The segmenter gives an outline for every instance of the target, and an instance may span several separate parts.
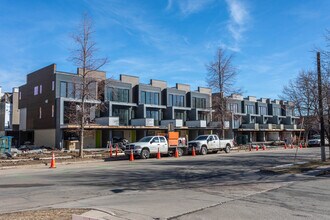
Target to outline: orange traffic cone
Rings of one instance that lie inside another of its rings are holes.
[[[262,150],[266,150],[266,147],[263,143],[262,148]]]
[[[257,144],[256,146],[256,151],[260,150],[259,149],[259,146]]]
[[[160,149],[158,147],[157,158],[157,159],[161,159]]]
[[[300,142],[299,148],[302,148],[302,144]]]
[[[129,161],[134,161],[134,157],[133,150],[131,150],[130,155]]]
[[[116,144],[115,155],[116,158],[118,155],[118,144]]]
[[[175,158],[178,158],[179,156],[178,149],[176,147],[175,154]]]
[[[112,156],[112,144],[110,144],[109,153],[110,159]]]
[[[56,168],[55,160],[55,156],[53,151],[52,155],[51,164],[49,168]]]
[[[192,156],[196,156],[195,147],[193,147],[192,152]]]

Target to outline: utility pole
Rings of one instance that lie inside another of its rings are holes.
[[[320,122],[321,136],[320,134],[321,140],[321,159],[323,162],[326,161],[325,142],[325,132],[324,125],[323,108],[322,89],[321,69],[320,56],[320,52],[317,52],[317,65],[318,83],[318,92],[319,98],[318,96],[319,102],[319,112]]]

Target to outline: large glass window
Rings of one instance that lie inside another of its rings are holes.
[[[229,103],[228,105],[228,109],[229,111],[234,113],[238,113],[238,103]]]
[[[205,110],[206,106],[206,100],[205,98],[201,98],[193,97],[192,100],[192,108],[204,108]]]
[[[207,122],[207,113],[203,112],[199,112],[198,115],[198,120],[206,120]]]
[[[289,108],[286,110],[286,116],[293,116],[293,109]]]
[[[141,103],[146,104],[146,92],[145,91],[141,91]]]
[[[255,110],[254,112],[255,106],[253,105],[245,105],[245,113],[250,114],[255,114]]]
[[[278,107],[273,107],[273,115],[280,116],[281,116],[281,109]]]
[[[144,104],[148,104],[159,105],[159,93],[157,92],[151,92],[141,91],[140,96],[141,94],[141,103]]]
[[[129,109],[127,108],[122,108],[115,106],[113,106],[112,115],[112,116],[119,117],[119,125],[125,126],[129,125]]]
[[[184,120],[184,111],[175,111],[175,119],[180,119]]]
[[[67,97],[67,83],[65,82],[61,82],[60,85],[60,93],[61,97]]]
[[[259,115],[267,115],[267,107],[265,106],[259,106]]]
[[[81,98],[81,86],[80,84],[76,84],[71,82],[66,82],[62,81],[60,84],[60,95],[61,97],[74,98]]]
[[[146,112],[146,117],[149,118],[153,118],[154,120],[154,124],[155,126],[159,125],[159,119],[160,121],[159,112],[157,109],[147,109]]]
[[[168,104],[169,106],[173,106],[184,107],[184,96],[182,95],[177,95],[169,94],[168,100]]]
[[[173,104],[173,95],[171,94],[169,94],[168,101],[168,106],[172,106]]]
[[[125,89],[117,88],[108,87],[107,90],[107,100],[119,102],[124,102],[128,103],[129,101],[129,89]]]
[[[65,97],[74,98],[75,96],[74,84],[72,83],[67,83],[67,96]]]

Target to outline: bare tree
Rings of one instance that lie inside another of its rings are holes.
[[[103,80],[97,76],[96,72],[107,63],[107,58],[95,58],[97,51],[96,44],[93,40],[93,34],[94,34],[92,21],[90,17],[85,13],[82,18],[77,30],[72,36],[73,41],[75,45],[75,49],[72,50],[71,59],[74,65],[78,66],[78,76],[73,78],[74,86],[73,90],[76,100],[70,103],[69,109],[67,117],[69,117],[69,122],[77,125],[75,129],[79,135],[79,156],[83,157],[85,127],[91,121],[91,115],[95,113],[95,109],[99,103],[100,96],[99,98],[98,84]]]
[[[300,71],[296,78],[289,81],[288,85],[284,86],[280,98],[284,100],[288,100],[293,102],[295,107],[295,114],[305,118],[304,122],[305,136],[306,140],[310,134],[317,133],[319,129],[319,122],[320,114],[319,116],[318,96],[317,77],[317,73],[313,71],[306,71]],[[324,99],[323,101],[326,111],[329,111],[326,98],[328,94],[328,89],[323,89],[323,95]],[[327,74],[323,74],[323,78],[324,80],[322,88],[328,88],[328,79]],[[327,129],[326,134],[329,138],[329,129]]]
[[[221,133],[221,137],[224,138],[225,134],[225,119],[228,114],[227,107],[227,100],[226,96],[230,95],[232,93],[240,93],[240,90],[235,89],[234,86],[237,74],[237,70],[233,64],[233,54],[227,55],[225,50],[221,48],[218,48],[215,56],[213,61],[206,65],[207,75],[206,79],[209,87],[212,88],[214,94],[213,97],[213,108],[215,111],[214,118],[220,122]]]

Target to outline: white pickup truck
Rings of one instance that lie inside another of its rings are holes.
[[[136,156],[137,156],[143,159],[146,159],[150,157],[150,155],[156,155],[160,150],[160,154],[173,155],[176,149],[178,150],[178,156],[182,156],[184,151],[186,150],[187,146],[183,144],[181,144],[177,146],[169,146],[169,144],[167,140],[164,136],[146,136],[141,139],[137,142],[126,145],[125,154],[128,158],[130,155],[132,150],[135,157]]]
[[[195,140],[191,141],[188,142],[188,153],[191,153],[193,148],[195,148],[196,153],[203,155],[207,154],[209,152],[213,152],[215,153],[219,151],[223,150],[227,153],[229,153],[231,149],[234,145],[233,143],[233,139],[226,139],[222,140],[216,135],[211,134],[213,135],[202,135],[198,136]]]

